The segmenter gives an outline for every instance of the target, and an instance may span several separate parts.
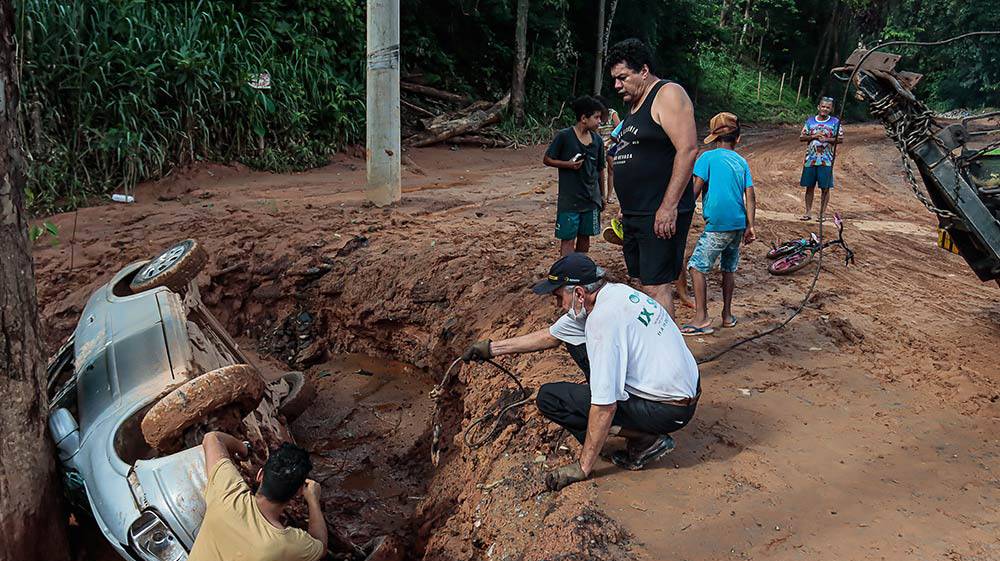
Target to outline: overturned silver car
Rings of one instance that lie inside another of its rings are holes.
[[[202,493],[206,482],[201,436],[210,429],[235,429],[262,451],[278,441],[291,439],[285,423],[306,408],[314,395],[301,373],[289,373],[268,385],[201,301],[194,279],[208,258],[196,240],[184,240],[152,260],[130,264],[92,294],[74,332],[48,365],[49,426],[70,491],[89,509],[104,535],[123,558],[139,561],[184,561],[195,539],[206,509]]]

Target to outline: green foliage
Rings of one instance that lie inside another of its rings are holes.
[[[39,225],[34,225],[29,228],[29,239],[31,242],[35,242],[43,236],[51,236],[52,244],[54,245],[58,243],[58,227],[51,222],[46,221]]]
[[[299,170],[323,164],[333,150],[364,138],[365,3],[361,0],[176,0],[15,0],[22,89],[20,123],[29,159],[28,205],[34,212],[70,209],[93,197],[159,177],[175,167],[202,160],[239,161],[270,171]],[[991,0],[619,0],[609,42],[636,36],[654,47],[659,76],[680,81],[695,99],[700,124],[717,110],[731,110],[750,122],[796,122],[813,110],[816,96],[843,92],[827,75],[859,42],[869,45],[887,38],[933,40],[972,30],[1000,28],[1000,4]],[[401,58],[403,77],[482,99],[497,100],[510,90],[514,56],[515,0],[407,0],[401,3]],[[521,142],[549,140],[552,128],[568,124],[564,104],[593,90],[598,0],[531,0],[528,22],[527,121],[519,126],[505,119],[500,130]],[[1000,105],[1000,39],[970,41],[940,49],[901,51],[909,57],[899,66],[928,75],[918,92],[940,106]],[[806,76],[812,98],[793,103],[799,76]],[[260,91],[247,84],[261,72],[269,72],[274,87]],[[795,67],[780,104],[777,100],[778,75]],[[765,68],[760,102],[756,98],[757,68]],[[618,99],[605,75],[602,91],[608,98]]]
[[[798,123],[814,112],[816,101],[806,98],[803,90],[799,104],[795,104],[798,79],[792,85],[787,78],[779,103],[780,78],[767,70],[762,74],[760,100],[757,99],[757,70],[743,64],[721,51],[702,53],[697,60],[701,75],[697,88],[696,112],[699,124],[705,126],[713,114],[722,111],[729,111],[740,117],[741,121],[751,123]]]
[[[1000,106],[1000,36],[970,38],[947,45],[935,47],[889,47],[889,51],[905,55],[898,67],[926,74],[924,79],[916,93],[927,97],[933,105],[942,110],[958,107],[975,108]],[[881,40],[938,41],[973,31],[1000,30],[1000,4],[993,0],[901,0],[891,14],[882,36]]]
[[[242,161],[270,169],[296,169],[321,164],[334,148],[360,138],[363,120],[363,93],[358,62],[365,38],[340,28],[341,21],[355,26],[363,20],[363,8],[353,2],[255,2],[242,5],[228,2],[150,2],[135,0],[82,2],[39,0],[18,2],[19,43],[22,47],[22,118],[29,156],[28,203],[34,210],[57,210],[75,206],[89,195],[105,193],[114,188],[128,188],[142,180],[160,177],[173,167],[204,159]],[[247,80],[269,71],[273,89],[253,90]]]

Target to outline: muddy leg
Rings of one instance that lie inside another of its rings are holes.
[[[571,239],[567,240],[560,240],[560,256],[565,256],[569,254],[574,252],[575,246],[575,239]]]
[[[711,325],[711,322],[708,317],[707,306],[707,279],[705,274],[691,267],[690,271],[695,298],[695,315],[690,325],[701,328]]]
[[[723,303],[722,318],[724,325],[732,323],[733,317],[731,307],[735,286],[735,273],[723,271],[722,275],[723,281],[722,285],[723,295]]]
[[[642,291],[650,296],[666,309],[672,318],[676,317],[673,299],[673,288],[672,284],[662,284],[658,285],[642,285]]]
[[[679,274],[678,278],[675,282],[675,288],[677,292],[679,304],[689,308],[694,308],[695,304],[688,291],[686,270],[682,269]]]

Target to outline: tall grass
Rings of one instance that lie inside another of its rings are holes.
[[[744,123],[800,123],[815,110],[816,100],[806,98],[807,89],[803,86],[800,100],[796,104],[796,92],[798,85],[798,77],[790,78],[786,76],[783,91],[779,102],[780,76],[767,69],[762,72],[760,98],[757,98],[758,70],[721,51],[709,51],[698,54],[700,74],[697,85],[699,102],[695,106],[700,125],[706,125],[709,118],[720,110],[737,114]]]
[[[321,164],[334,148],[357,139],[363,130],[363,92],[359,66],[356,62],[365,37],[316,29],[316,21],[282,11],[279,3],[165,2],[134,0],[22,0],[17,4],[22,100],[20,120],[29,158],[28,206],[37,211],[55,211],[81,204],[86,197],[134,186],[138,181],[160,177],[176,166],[204,159],[228,161],[238,160],[267,169],[298,169]],[[364,8],[347,1],[330,3],[320,10],[324,27],[337,20],[356,25]],[[255,90],[248,85],[249,79],[266,70],[272,76],[272,90]]]

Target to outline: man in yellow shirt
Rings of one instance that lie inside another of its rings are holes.
[[[225,433],[211,431],[203,439],[208,482],[205,491],[206,513],[188,561],[317,561],[327,552],[327,529],[320,505],[320,485],[306,477],[312,467],[308,452],[292,444],[285,443],[271,453],[263,468],[257,474],[259,489],[257,495],[251,492],[232,460],[230,455],[246,457],[249,453],[249,445]],[[308,505],[308,532],[284,526],[280,519],[284,507],[300,492]]]

